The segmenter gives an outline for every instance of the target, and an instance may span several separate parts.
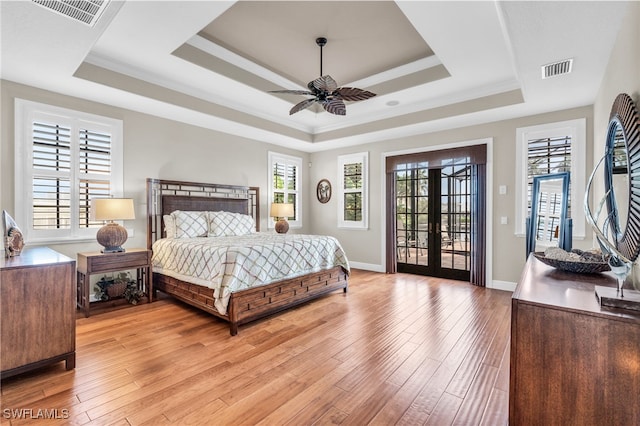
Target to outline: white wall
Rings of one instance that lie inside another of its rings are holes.
[[[630,2],[613,50],[607,66],[606,72],[594,104],[594,161],[598,161],[604,152],[607,131],[611,107],[617,95],[621,93],[628,93],[638,105],[640,98],[640,2]],[[597,187],[602,194],[603,183]]]
[[[337,182],[337,156],[357,152],[368,151],[370,156],[369,174],[370,192],[370,226],[367,231],[337,229],[337,188],[329,203],[321,204],[315,200],[311,202],[312,233],[335,235],[342,242],[350,261],[372,266],[384,271],[383,249],[382,244],[384,232],[383,213],[385,208],[383,201],[384,172],[382,158],[384,153],[423,148],[426,152],[431,147],[489,138],[493,138],[493,186],[487,190],[493,193],[493,217],[488,218],[492,228],[493,251],[487,255],[492,264],[493,281],[515,283],[518,279],[525,262],[525,251],[524,238],[515,236],[514,228],[515,208],[515,186],[516,128],[581,118],[587,118],[587,164],[591,164],[592,133],[590,129],[593,122],[591,105],[580,108],[497,122],[365,145],[316,153],[311,154],[310,188],[314,190],[319,179],[328,178],[332,183]],[[590,247],[591,237],[589,232],[586,242],[576,241],[573,245],[583,247],[585,243]],[[499,185],[507,185],[507,195],[498,195]],[[500,225],[500,219],[504,215],[510,222],[506,225]]]
[[[1,100],[0,159],[0,208],[14,212],[14,171],[13,164],[14,124],[13,101],[17,97],[116,118],[124,120],[125,165],[125,195],[135,197],[137,218],[132,225],[135,234],[126,245],[133,247],[144,247],[146,242],[145,205],[145,181],[147,177],[259,186],[263,193],[261,200],[262,229],[266,229],[267,154],[269,150],[302,157],[304,166],[311,162],[309,170],[304,170],[302,185],[310,190],[303,197],[303,218],[305,227],[298,231],[334,235],[340,239],[352,261],[374,267],[382,267],[383,203],[382,153],[493,137],[494,145],[493,194],[493,250],[488,257],[492,261],[494,281],[517,282],[524,262],[524,240],[514,236],[515,198],[514,193],[515,128],[585,117],[587,121],[587,175],[597,158],[602,154],[611,105],[618,93],[629,93],[637,103],[640,99],[640,2],[630,2],[629,7],[594,105],[558,112],[474,126],[354,147],[310,154],[282,148],[201,128],[42,90],[6,81],[0,81]],[[321,204],[315,200],[315,186],[320,179],[328,178],[334,185],[337,181],[337,155],[368,151],[370,156],[370,229],[363,231],[337,229],[337,187],[333,191],[330,203]],[[97,243],[61,244],[52,247],[73,258],[77,252],[98,249]],[[497,195],[498,185],[507,185],[507,195]],[[576,244],[585,248],[591,246],[591,236],[588,232],[587,241]],[[509,225],[501,225],[498,219],[503,216],[509,217]],[[596,190],[602,192],[602,185],[598,183]]]
[[[135,230],[126,247],[144,247],[146,243],[145,200],[145,182],[147,177],[256,186],[261,187],[261,228],[266,231],[268,174],[267,154],[269,150],[302,157],[303,163],[302,187],[309,190],[302,198],[304,228],[294,232],[327,234],[336,236],[344,246],[351,262],[383,271],[382,237],[383,233],[383,153],[463,142],[485,138],[493,138],[494,149],[493,188],[493,209],[492,228],[493,251],[488,258],[492,261],[493,280],[511,282],[517,281],[524,262],[524,239],[514,236],[515,194],[515,128],[585,117],[590,129],[592,121],[592,107],[587,107],[469,127],[342,149],[309,154],[241,138],[173,121],[62,95],[2,80],[1,117],[2,121],[0,155],[2,161],[0,191],[0,207],[14,212],[14,172],[13,163],[14,127],[13,102],[16,97],[112,117],[124,120],[125,195],[135,199],[137,219],[126,226]],[[327,178],[335,185],[337,181],[337,155],[369,151],[370,198],[369,230],[338,230],[337,225],[337,188],[334,187],[332,200],[324,205],[315,199],[315,186],[320,179]],[[97,243],[89,242],[84,244],[58,244],[51,247],[71,257],[77,252],[99,249]],[[498,185],[507,185],[507,195],[497,195]],[[509,218],[509,225],[499,225],[501,215]],[[592,146],[591,132],[587,132],[588,147]],[[590,165],[592,158],[588,149],[587,159]]]
[[[305,166],[309,160],[309,154],[238,137],[182,123],[66,96],[2,80],[1,89],[0,208],[14,213],[14,99],[20,98],[111,117],[124,121],[124,196],[135,198],[136,220],[124,224],[134,231],[124,247],[146,247],[146,178],[154,178],[238,185],[259,186],[261,191],[260,207],[261,221],[261,230],[267,231],[267,220],[268,150],[301,157]],[[74,259],[77,252],[98,250],[100,246],[95,241],[79,244],[58,244],[49,246]],[[308,204],[313,192],[302,196],[304,228],[290,232],[309,232],[310,218]],[[302,188],[309,186],[308,173],[303,169]]]

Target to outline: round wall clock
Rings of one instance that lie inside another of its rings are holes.
[[[320,203],[326,203],[330,200],[331,196],[331,185],[328,179],[323,179],[318,182],[316,191],[317,193],[317,198]]]

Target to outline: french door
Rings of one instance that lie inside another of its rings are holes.
[[[470,277],[471,263],[471,166],[465,157],[433,168],[426,162],[400,164],[396,166],[395,179],[396,241],[397,271],[468,281]]]

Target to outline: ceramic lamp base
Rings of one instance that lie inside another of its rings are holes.
[[[289,229],[289,225],[287,221],[283,219],[281,219],[276,222],[275,227],[276,232],[282,234],[287,233]]]
[[[128,234],[125,228],[117,223],[111,222],[99,229],[96,235],[97,242],[105,248],[100,251],[103,253],[108,253],[123,252],[126,250],[122,246],[126,241],[128,237]]]

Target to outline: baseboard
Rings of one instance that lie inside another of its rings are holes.
[[[494,281],[487,283],[487,288],[508,291],[512,292],[516,290],[515,289],[518,283],[512,282],[496,280],[492,280]]]
[[[358,269],[366,270],[368,271],[384,273],[385,272],[385,268],[381,265],[372,264],[356,262],[349,262],[351,268]]]
[[[486,288],[488,288],[506,291],[513,292],[515,290],[517,283],[513,282],[503,281],[497,280],[493,280],[487,284]],[[371,264],[358,262],[350,262],[350,267],[354,269],[360,269],[375,272],[384,273],[385,271],[384,266],[382,265]]]

